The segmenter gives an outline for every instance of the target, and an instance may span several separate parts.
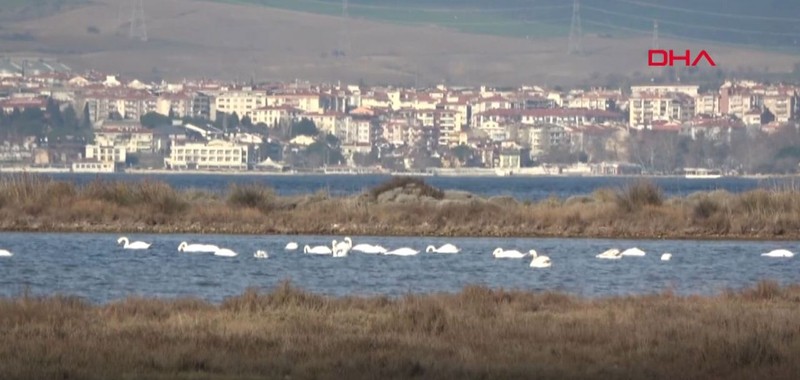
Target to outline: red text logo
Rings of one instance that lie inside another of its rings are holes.
[[[674,66],[676,61],[684,63],[684,66],[697,66],[700,61],[704,60],[711,66],[716,66],[716,64],[707,51],[701,50],[699,54],[692,59],[692,55],[690,50],[686,50],[682,55],[678,55],[672,50],[648,50],[648,66]]]

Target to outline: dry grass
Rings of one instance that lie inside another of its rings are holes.
[[[538,202],[517,202],[512,199],[459,198],[432,187],[419,179],[398,177],[359,196],[335,197],[322,193],[299,196],[279,196],[272,189],[259,185],[233,185],[222,195],[194,189],[178,191],[161,182],[116,182],[96,181],[81,187],[32,175],[18,175],[0,179],[0,230],[17,231],[171,232],[242,233],[463,236],[522,236],[674,238],[743,238],[800,239],[800,192],[794,189],[758,190],[737,194],[720,191],[694,194],[684,198],[665,198],[659,188],[648,182],[640,182],[623,189],[602,189],[588,195],[564,200],[554,197]],[[394,201],[385,201],[380,195],[398,188],[403,189]]]
[[[680,297],[670,294],[590,300],[554,293],[535,293],[468,287],[459,293],[421,296],[358,298],[329,298],[304,292],[285,283],[267,294],[252,290],[216,305],[193,299],[163,300],[132,298],[96,307],[76,298],[59,296],[42,298],[27,296],[0,300],[0,329],[4,344],[0,345],[0,377],[7,379],[53,378],[186,378],[199,379],[242,378],[341,379],[460,378],[467,379],[514,378],[693,379],[795,379],[800,370],[800,332],[796,322],[800,316],[800,287],[783,288],[765,281],[753,289],[710,297]]]

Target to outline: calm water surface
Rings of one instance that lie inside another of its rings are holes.
[[[388,248],[410,247],[423,250],[429,244],[453,243],[462,248],[462,253],[454,255],[421,254],[411,257],[377,256],[352,252],[348,258],[306,255],[282,250],[288,241],[314,245],[328,244],[337,236],[130,235],[131,240],[151,241],[154,245],[147,251],[124,250],[115,244],[119,235],[97,234],[56,234],[0,233],[0,249],[12,250],[14,257],[0,258],[0,296],[15,296],[27,290],[35,294],[47,295],[56,293],[82,296],[94,302],[104,302],[132,295],[172,298],[190,296],[217,302],[251,287],[269,290],[285,279],[306,290],[329,295],[400,295],[411,293],[455,292],[467,285],[479,284],[495,288],[562,291],[590,297],[650,293],[671,289],[681,294],[711,294],[752,285],[760,280],[769,279],[785,284],[800,282],[800,258],[778,259],[761,257],[759,253],[778,248],[786,248],[797,252],[800,242],[682,241],[655,240],[649,241],[578,239],[417,238],[413,237],[353,237],[354,244],[361,242],[384,245]],[[494,259],[490,253],[497,247],[524,250],[532,248],[551,257],[554,266],[548,269],[530,269],[528,259]],[[179,253],[177,247],[181,241],[210,243],[233,249],[241,255],[234,258],[215,257],[209,254]],[[621,260],[598,260],[595,255],[610,247],[628,248],[635,246],[648,252],[646,257],[627,257]],[[254,259],[252,255],[257,249],[266,249],[271,256],[265,260]],[[659,261],[662,252],[674,253],[671,262]]]

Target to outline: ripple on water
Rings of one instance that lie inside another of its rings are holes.
[[[0,238],[4,246],[16,253],[15,257],[0,259],[0,296],[20,295],[26,288],[34,294],[79,294],[95,302],[103,302],[131,295],[173,297],[192,296],[216,302],[250,287],[270,289],[285,280],[309,291],[330,295],[382,295],[398,296],[410,293],[455,292],[468,285],[480,284],[496,288],[531,290],[557,290],[590,297],[631,294],[654,293],[670,290],[680,294],[713,294],[726,289],[750,286],[761,280],[770,279],[786,284],[800,282],[800,262],[796,259],[773,259],[761,257],[760,253],[777,248],[797,249],[797,242],[665,241],[619,241],[595,239],[513,239],[481,238],[353,237],[354,242],[367,242],[392,247],[408,246],[419,249],[448,242],[463,248],[457,255],[424,254],[408,257],[368,255],[354,252],[347,258],[308,255],[284,251],[283,247],[289,239],[300,244],[322,244],[341,237],[325,236],[137,235],[128,237],[155,243],[148,251],[125,251],[116,245],[116,234],[41,234],[3,233]],[[528,259],[494,259],[490,254],[497,246],[523,250],[534,249],[551,257],[554,265],[548,269],[530,269]],[[179,254],[175,248],[182,241],[197,241],[223,245],[241,253],[237,258],[221,258],[206,254]],[[595,255],[611,247],[627,248],[638,246],[647,252],[646,257],[631,257],[620,260],[599,260]],[[251,256],[258,249],[265,249],[271,254],[268,260],[258,260]],[[660,262],[660,253],[673,252],[673,260]]]

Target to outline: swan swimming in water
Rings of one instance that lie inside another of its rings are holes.
[[[352,241],[349,237],[345,237],[343,242],[338,242],[335,240],[332,241],[332,253],[333,257],[346,257],[348,254],[352,246]]]
[[[186,242],[182,242],[178,247],[178,251],[183,252],[190,252],[197,253],[214,252],[220,249],[217,245],[203,244],[189,244]]]
[[[257,258],[261,259],[265,259],[269,257],[267,252],[263,250],[259,250],[254,253],[254,257]]]
[[[623,256],[635,256],[639,257],[647,255],[646,254],[646,253],[640,249],[636,247],[632,248],[627,249],[620,254]]]
[[[386,255],[403,256],[412,256],[416,255],[420,252],[411,248],[405,247],[401,248],[400,248],[385,252],[384,254]]]
[[[305,245],[304,249],[304,253],[309,254],[324,255],[328,255],[332,254],[332,251],[330,247],[326,246],[320,246],[310,247],[309,245]]]
[[[672,254],[670,253],[663,253],[661,256],[661,261],[670,261],[672,256]]]
[[[523,253],[517,250],[503,250],[502,248],[498,248],[493,251],[493,256],[496,258],[522,258],[528,255],[528,253]]]
[[[364,243],[353,246],[351,249],[353,251],[360,252],[368,254],[381,254],[387,252],[387,249],[379,245],[363,244]]]
[[[530,268],[547,268],[551,267],[551,259],[547,256],[539,256],[535,250],[530,250],[529,253],[533,258],[530,264]]]
[[[216,256],[227,257],[234,257],[238,256],[238,253],[226,248],[222,248],[214,252],[215,257]]]
[[[432,245],[430,245],[426,248],[426,252],[439,253],[444,253],[448,254],[455,253],[459,253],[460,249],[454,245],[448,243],[443,245],[438,248]]]
[[[298,247],[298,243],[294,242],[290,242],[286,244],[285,249],[286,250],[297,250],[299,246]]]
[[[776,249],[778,250],[773,250],[769,252],[763,253],[762,252],[761,256],[768,257],[787,258],[790,258],[794,256],[794,253],[790,251],[783,249]]]
[[[0,257],[9,257],[13,256],[13,252],[12,254],[10,251],[3,249],[1,250],[0,251]]]
[[[596,258],[603,259],[610,259],[615,260],[623,258],[622,253],[619,249],[609,249],[597,255]]]
[[[146,243],[142,241],[140,241],[130,242],[128,238],[126,237],[120,237],[117,242],[117,244],[123,244],[124,242],[123,248],[126,249],[135,249],[133,250],[142,249],[148,249],[151,245],[150,243]]]

